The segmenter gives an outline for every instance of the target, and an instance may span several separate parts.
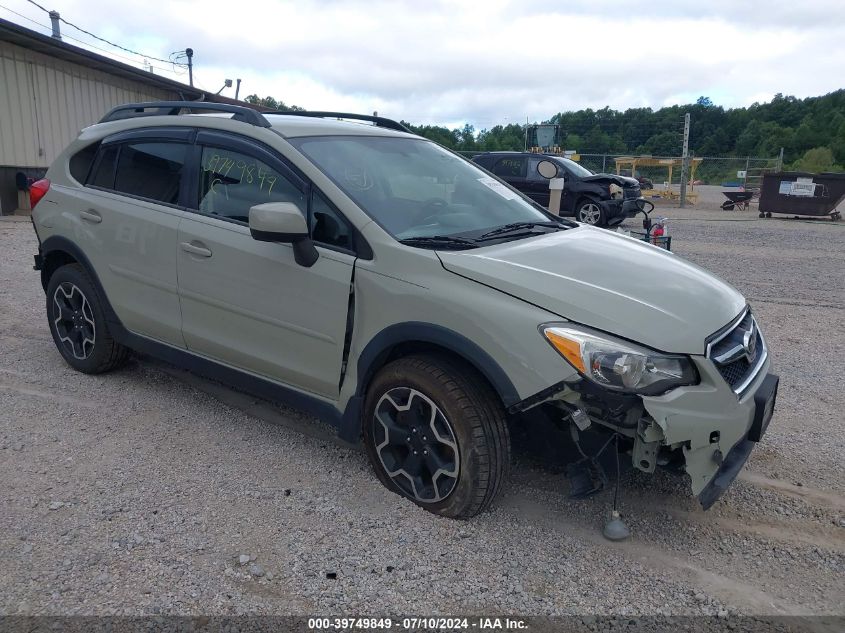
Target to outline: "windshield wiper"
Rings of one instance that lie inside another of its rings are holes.
[[[410,237],[398,240],[400,243],[411,246],[430,247],[437,247],[463,249],[475,248],[478,246],[474,240],[451,236],[421,236],[417,237]]]
[[[481,240],[487,239],[515,232],[523,232],[527,229],[531,229],[536,227],[553,228],[558,229],[569,228],[565,224],[553,221],[534,222],[524,221],[518,222],[510,223],[489,231],[483,234],[476,239]]]

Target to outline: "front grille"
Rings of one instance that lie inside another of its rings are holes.
[[[640,187],[630,187],[624,189],[624,199],[635,199],[640,197]]]
[[[756,322],[750,312],[746,312],[742,319],[730,330],[716,338],[708,346],[708,356],[714,364],[722,377],[738,395],[743,391],[762,367],[767,354],[765,343]],[[746,346],[746,336],[750,331],[752,335]]]

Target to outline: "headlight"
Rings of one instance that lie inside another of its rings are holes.
[[[579,327],[567,325],[547,325],[540,328],[544,336],[559,353],[586,378],[594,383],[610,390],[648,395],[658,395],[678,386],[694,384],[699,380],[696,371],[688,356],[667,355]]]

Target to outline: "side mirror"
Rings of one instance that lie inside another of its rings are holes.
[[[558,177],[558,167],[553,161],[547,160],[543,160],[538,163],[537,167],[537,171],[543,178],[550,179]]]
[[[269,242],[289,243],[293,245],[295,261],[300,265],[310,267],[317,261],[319,254],[309,236],[307,223],[300,210],[295,204],[287,202],[257,204],[249,209],[249,226],[251,235],[255,240]]]

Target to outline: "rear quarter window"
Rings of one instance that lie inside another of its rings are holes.
[[[99,149],[101,143],[97,142],[87,146],[73,155],[69,161],[69,170],[72,177],[80,183],[85,183],[92,165]]]

